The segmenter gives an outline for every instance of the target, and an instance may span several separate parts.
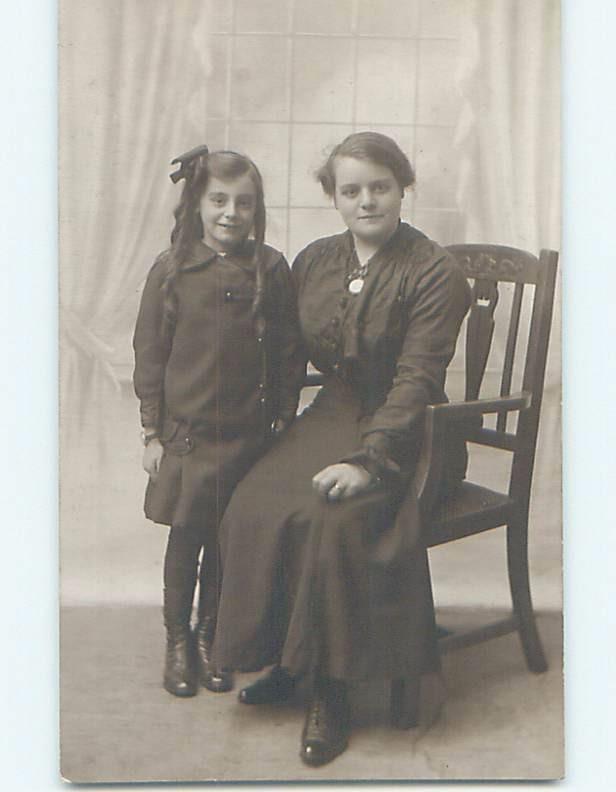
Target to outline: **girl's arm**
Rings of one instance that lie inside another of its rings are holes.
[[[170,333],[165,331],[163,319],[163,295],[161,287],[165,277],[164,260],[159,257],[148,275],[142,296],[133,339],[135,362],[133,380],[135,392],[140,401],[141,422],[145,433],[159,435],[164,414],[164,378],[166,365],[170,350]]]
[[[273,320],[276,328],[278,352],[276,361],[278,370],[273,380],[278,392],[274,395],[277,406],[277,420],[283,424],[283,428],[289,425],[296,415],[300,392],[305,378],[307,360],[301,340],[298,317],[296,287],[291,270],[282,255],[274,267],[272,274],[274,297],[274,315]]]

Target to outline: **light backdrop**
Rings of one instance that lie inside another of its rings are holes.
[[[65,602],[157,600],[164,531],[147,525],[140,509],[145,478],[141,470],[136,401],[131,391],[131,335],[143,281],[156,254],[166,246],[178,191],[168,179],[171,158],[201,142],[245,151],[258,163],[264,175],[268,213],[268,240],[292,258],[306,242],[342,228],[337,214],[319,190],[312,174],[329,147],[353,130],[377,129],[394,136],[417,169],[417,184],[404,201],[403,216],[439,242],[498,242],[537,251],[542,247],[559,248],[559,3],[555,0],[251,0],[62,0],[60,17],[61,349],[61,520],[62,590]],[[558,603],[560,586],[560,311],[557,305],[549,361],[533,501],[533,549],[546,603]],[[460,360],[455,358],[450,379],[453,393],[459,388]],[[502,354],[503,338],[496,338],[494,356]]]

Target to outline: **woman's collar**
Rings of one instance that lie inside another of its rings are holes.
[[[411,228],[409,224],[399,219],[397,227],[384,243],[377,249],[373,255],[374,258],[388,252],[393,247],[403,239]],[[350,253],[355,252],[355,242],[351,232],[348,228],[342,235],[342,239],[345,249]]]

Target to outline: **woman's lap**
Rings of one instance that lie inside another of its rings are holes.
[[[224,567],[217,654],[224,665],[247,670],[280,660],[291,670],[300,671],[314,655],[315,615],[312,604],[318,602],[321,644],[327,648],[330,672],[359,678],[369,671],[379,651],[378,643],[395,641],[394,628],[408,621],[408,610],[400,617],[401,606],[407,599],[406,582],[414,562],[407,541],[408,533],[395,516],[402,492],[381,487],[340,502],[329,502],[318,496],[310,484],[315,472],[346,457],[359,444],[357,411],[343,406],[329,410],[311,410],[299,418],[238,485],[223,519],[221,534]]]

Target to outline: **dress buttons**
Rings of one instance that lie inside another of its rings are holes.
[[[228,290],[225,292],[224,298],[225,296],[225,301],[228,302],[232,301],[233,297],[232,291]]]
[[[263,338],[264,337],[260,336],[257,339],[258,344],[263,342]]]

